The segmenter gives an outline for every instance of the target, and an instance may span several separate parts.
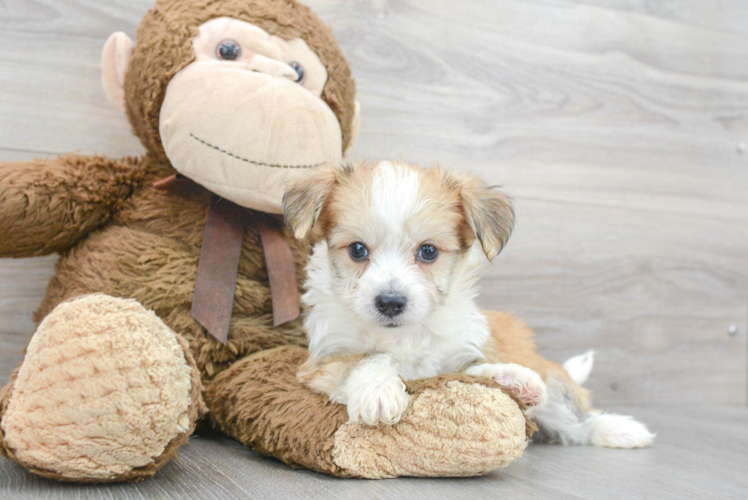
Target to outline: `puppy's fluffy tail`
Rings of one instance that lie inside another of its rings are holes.
[[[587,380],[592,370],[594,363],[594,350],[590,350],[580,355],[574,356],[563,363],[563,368],[575,382],[581,385]]]

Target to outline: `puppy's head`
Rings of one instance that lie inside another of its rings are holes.
[[[332,290],[339,301],[355,312],[360,319],[376,326],[396,327],[421,322],[449,297],[463,275],[457,270],[477,238],[489,261],[499,254],[510,235],[513,224],[513,211],[507,197],[473,176],[436,168],[422,168],[402,162],[380,162],[375,164],[346,165],[318,170],[286,192],[282,203],[285,219],[297,238],[305,238],[318,223],[327,243]]]

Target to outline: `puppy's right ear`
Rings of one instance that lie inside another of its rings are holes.
[[[293,232],[296,239],[304,239],[309,235],[321,213],[324,203],[335,182],[335,176],[332,169],[321,167],[310,176],[302,179],[285,192],[282,202],[283,213],[286,223]]]

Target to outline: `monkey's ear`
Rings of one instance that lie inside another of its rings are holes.
[[[286,223],[293,232],[296,239],[303,239],[310,234],[322,210],[325,201],[335,182],[335,176],[333,171],[325,167],[321,167],[310,176],[303,178],[284,193],[282,204],[283,213]]]
[[[121,111],[125,112],[125,101],[124,84],[126,71],[135,46],[135,44],[129,36],[122,32],[115,32],[108,39],[103,47],[101,60],[102,70],[102,81],[104,89],[108,99]]]
[[[355,100],[354,112],[354,116],[352,121],[351,132],[351,137],[346,150],[349,150],[355,146],[359,133],[360,129],[361,117],[360,118],[361,107],[359,102]]]
[[[472,231],[479,241],[486,256],[490,261],[498,255],[510,237],[514,223],[514,212],[509,198],[494,188],[487,185],[480,179],[473,177],[463,179],[461,190],[461,197],[466,219]]]

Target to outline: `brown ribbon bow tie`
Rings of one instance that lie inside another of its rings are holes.
[[[280,220],[265,214],[259,214],[213,194],[204,232],[191,311],[191,315],[215,338],[223,344],[227,342],[229,331],[243,240],[246,229],[253,223],[257,225],[265,256],[270,286],[273,311],[273,323],[276,327],[298,318],[300,314],[299,297],[293,256],[289,245],[282,233]],[[184,178],[173,176],[153,184],[157,189],[167,189]]]

